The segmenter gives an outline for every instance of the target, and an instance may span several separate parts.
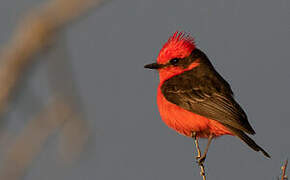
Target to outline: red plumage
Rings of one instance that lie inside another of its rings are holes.
[[[161,49],[157,58],[157,63],[146,65],[145,68],[156,69],[159,71],[159,75],[160,83],[158,87],[157,102],[160,114],[162,119],[166,125],[183,135],[192,137],[193,133],[195,137],[209,138],[209,145],[212,138],[224,135],[233,135],[239,138],[256,151],[261,151],[266,157],[271,157],[245,133],[255,134],[255,132],[249,123],[246,115],[244,111],[234,99],[230,85],[224,80],[214,68],[205,54],[195,46],[193,38],[182,32],[176,32],[168,40]],[[208,145],[205,152],[206,156]]]
[[[157,97],[157,102],[160,114],[162,119],[165,123],[166,125],[180,133],[181,134],[190,137],[192,136],[192,132],[200,132],[196,135],[199,137],[207,138],[210,134],[211,133],[216,137],[223,135],[233,135],[227,128],[218,122],[199,115],[186,110],[166,100],[166,99],[163,95],[160,88],[162,84],[160,84],[158,88]]]
[[[159,53],[157,60],[157,62],[161,64],[166,63],[169,59],[176,58],[183,58],[189,56],[193,49],[194,50],[195,48],[194,39],[188,35],[184,34],[186,33],[176,31],[168,40],[163,46]]]
[[[207,118],[191,112],[184,109],[166,100],[161,91],[161,87],[164,81],[183,72],[195,68],[200,64],[197,62],[195,62],[185,69],[181,69],[178,67],[172,67],[159,69],[160,83],[158,87],[157,102],[160,114],[162,119],[166,125],[180,133],[186,136],[191,136],[192,132],[199,132],[198,136],[203,137],[207,137],[211,132],[215,137],[226,134],[232,135],[232,133],[224,126],[216,121]],[[176,58],[183,58],[188,57],[195,48],[194,39],[182,32],[176,31],[168,40],[164,45],[160,51],[157,60],[158,63],[162,64],[167,63],[169,59]]]

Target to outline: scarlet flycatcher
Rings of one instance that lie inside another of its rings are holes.
[[[184,135],[189,137],[208,138],[208,143],[204,154],[199,158],[199,162],[204,161],[209,146],[212,139],[224,135],[231,135],[239,138],[255,151],[261,151],[266,157],[270,157],[269,154],[253,141],[247,134],[255,135],[255,132],[249,123],[245,113],[238,103],[234,100],[232,91],[230,86],[214,68],[205,54],[200,50],[196,48],[192,37],[180,32],[176,32],[164,45],[157,58],[157,63],[148,64],[144,68],[156,69],[159,71],[160,83],[158,87],[157,101],[160,114],[164,122],[171,128]]]

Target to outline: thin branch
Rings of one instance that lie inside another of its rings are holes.
[[[281,180],[287,180],[288,178],[286,174],[286,171],[288,163],[288,159],[286,159],[283,166],[281,168],[282,171]]]
[[[199,145],[198,139],[196,135],[196,133],[193,133],[194,142],[197,150],[197,157],[195,158],[200,158],[201,156],[201,151]],[[202,176],[203,180],[206,180],[205,169],[203,162],[199,163],[198,164],[200,168],[200,175]]]

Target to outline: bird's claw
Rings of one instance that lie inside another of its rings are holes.
[[[204,156],[197,156],[196,158],[197,162],[199,165],[203,164],[206,158],[206,155],[202,155]]]

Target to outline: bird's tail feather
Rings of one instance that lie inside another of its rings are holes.
[[[243,132],[239,130],[237,130],[235,134],[250,147],[254,150],[257,151],[261,151],[266,157],[270,158],[270,155],[262,148],[258,145],[257,146],[256,142]]]

